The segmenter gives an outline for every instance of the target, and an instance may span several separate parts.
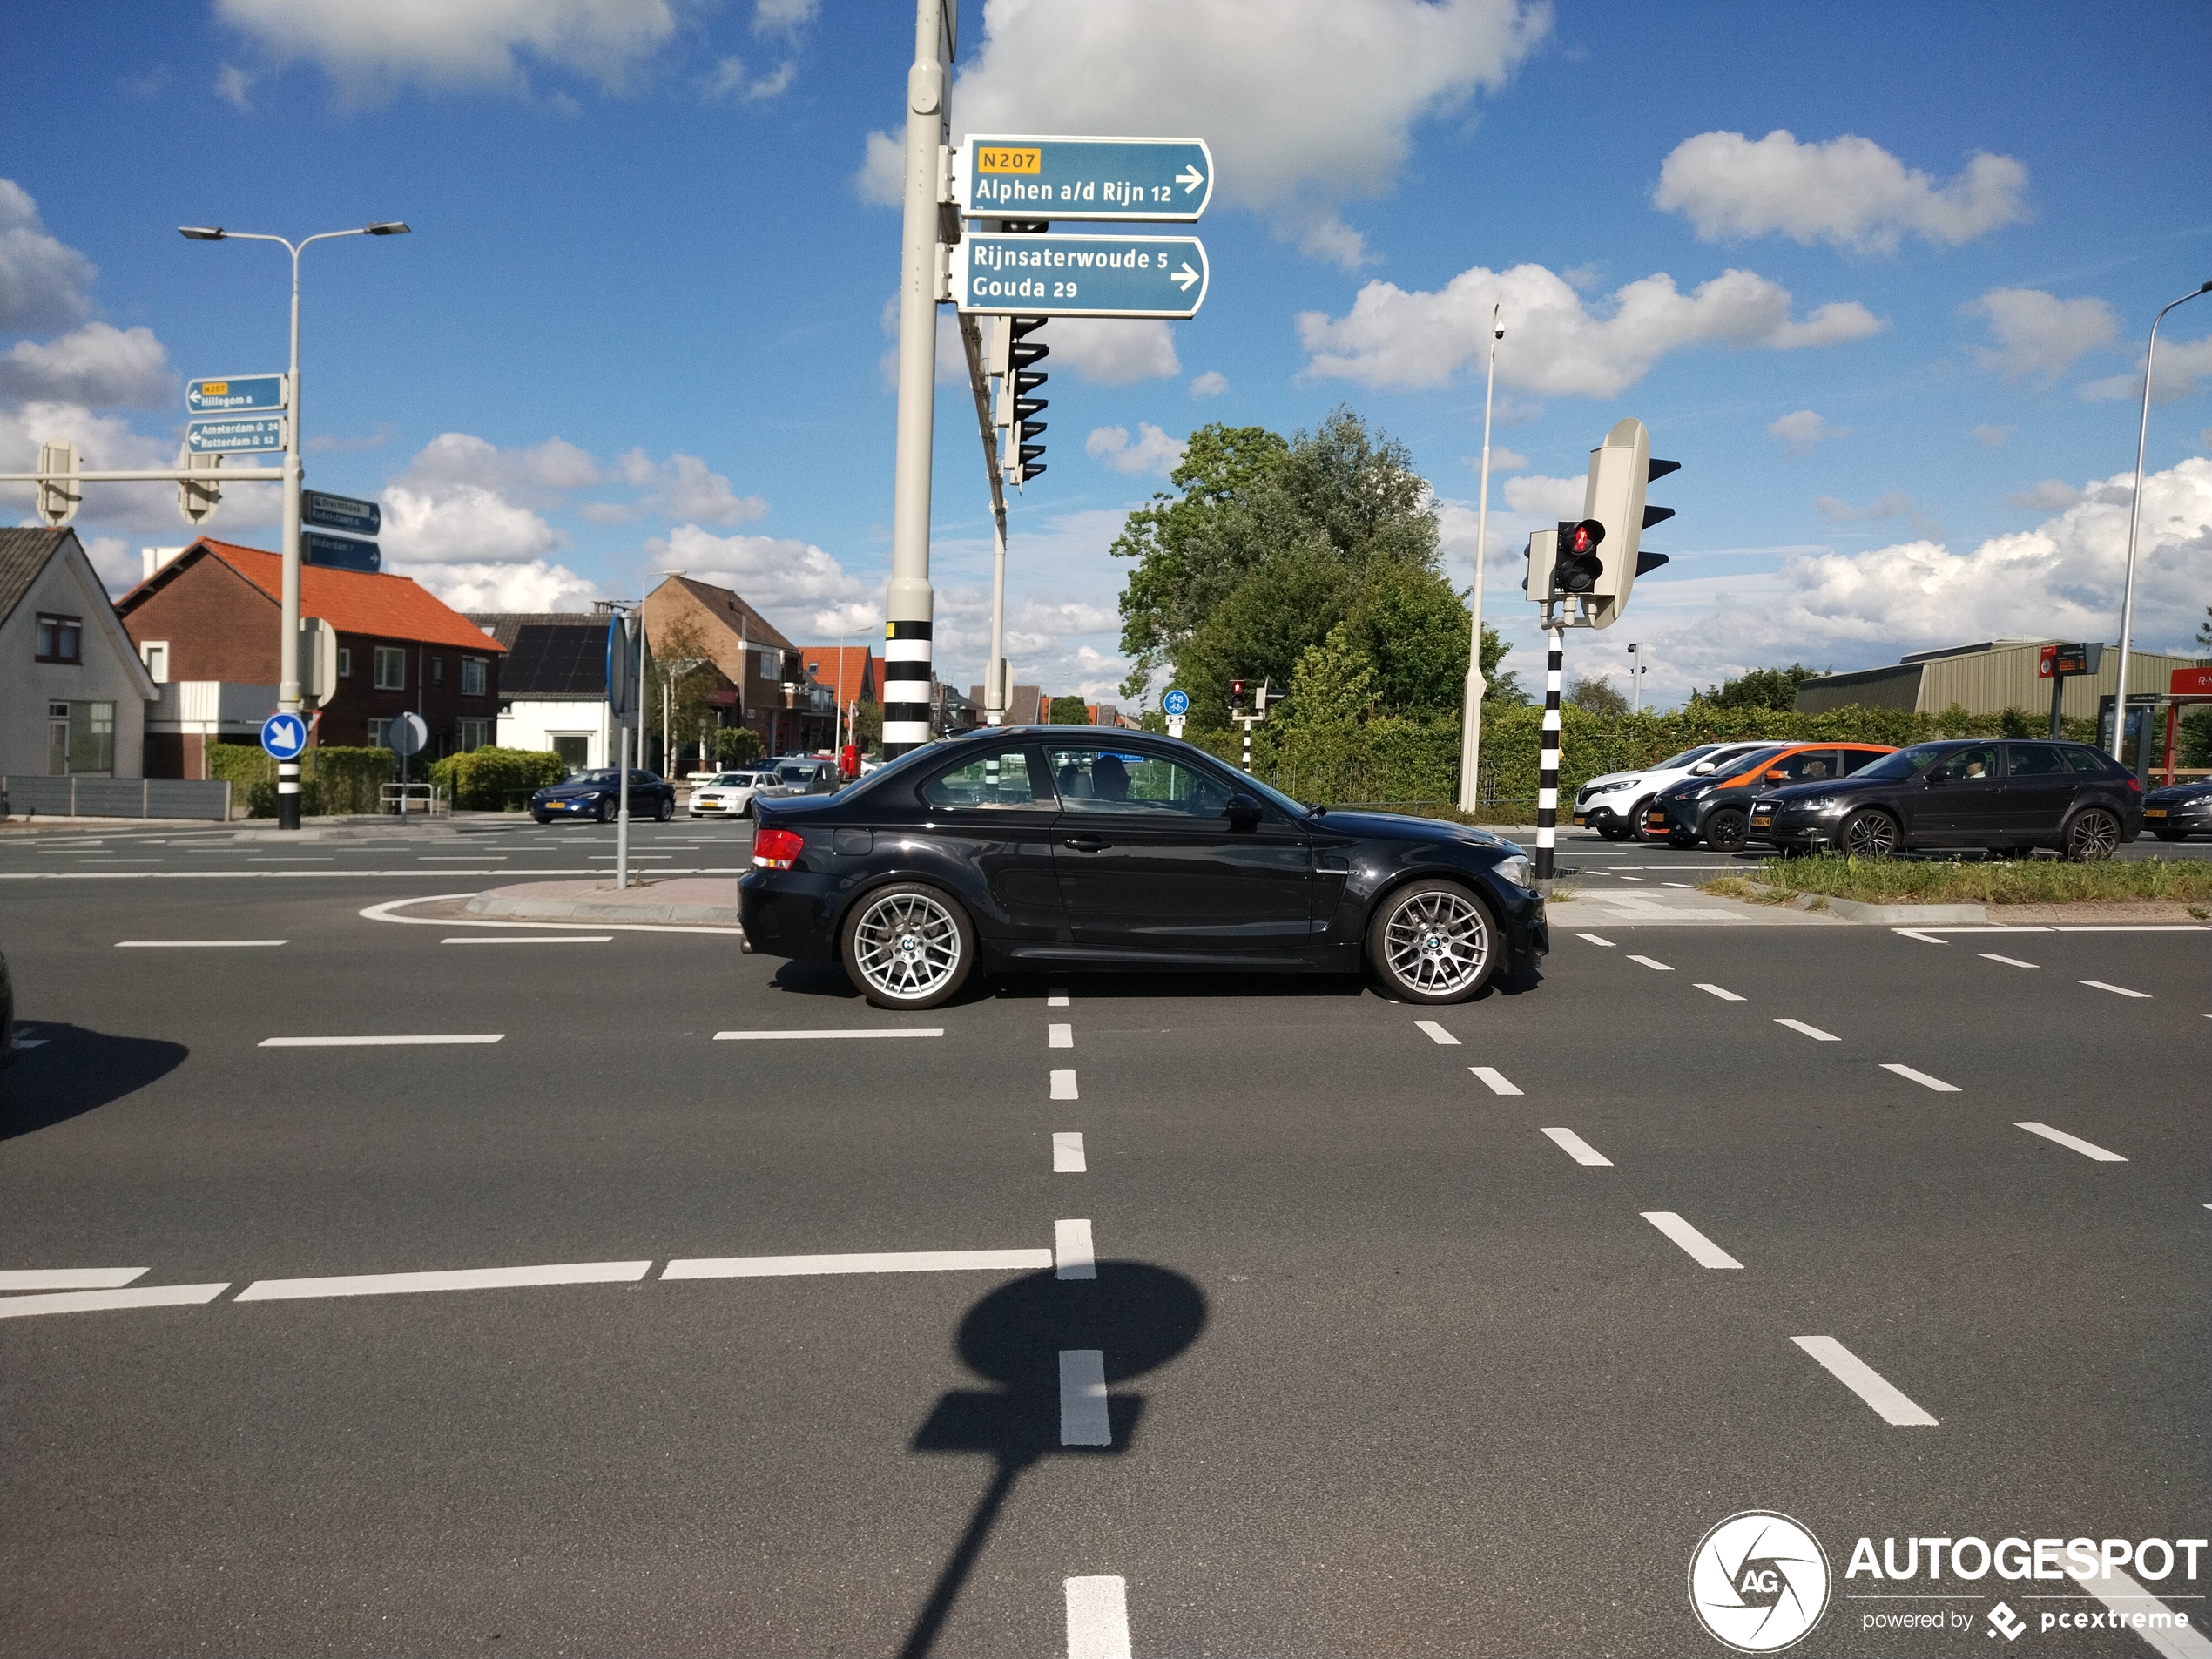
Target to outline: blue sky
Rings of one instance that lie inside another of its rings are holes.
[[[1015,509],[1009,590],[1016,676],[1099,693],[1120,678],[1112,536],[1203,421],[1309,427],[1342,401],[1404,440],[1439,497],[1453,575],[1471,577],[1481,419],[1481,323],[1504,302],[1487,608],[1531,659],[1519,549],[1579,493],[1588,449],[1628,414],[1684,469],[1653,492],[1681,514],[1646,543],[1674,557],[1615,631],[1570,642],[1571,669],[1619,673],[1630,637],[1650,644],[1656,702],[1747,666],[1798,659],[1844,670],[2000,633],[2114,638],[2145,334],[2156,308],[2212,275],[2212,105],[2180,89],[2172,66],[2212,61],[2212,10],[2146,4],[2124,19],[2072,6],[1612,7],[1404,0],[967,0],[952,110],[955,128],[1198,135],[1217,156],[1207,307],[1190,324],[1053,323],[1048,470]],[[17,10],[12,44],[51,71],[12,85],[0,125],[0,459],[19,468],[42,437],[76,436],[91,464],[166,463],[179,442],[184,376],[281,367],[286,273],[280,249],[179,239],[181,222],[296,234],[402,217],[413,236],[316,245],[304,260],[303,380],[310,485],[383,500],[387,564],[468,607],[543,608],[635,594],[670,566],[738,586],[801,640],[876,629],[887,566],[894,401],[884,371],[900,219],[880,197],[881,133],[899,127],[912,22],[896,3],[221,0]],[[2183,647],[2212,593],[2212,295],[2168,319],[2151,427],[2138,640]],[[940,385],[934,516],[941,667],[959,685],[980,678],[988,590],[987,500],[971,401],[958,381]],[[146,545],[185,540],[168,487],[91,491],[79,526],[119,588]],[[235,487],[212,531],[273,545],[272,492]]]

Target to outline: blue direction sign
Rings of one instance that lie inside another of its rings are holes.
[[[321,492],[302,490],[301,511],[304,521],[315,526],[355,535],[374,536],[381,531],[381,507],[376,503]]]
[[[301,556],[304,563],[314,565],[368,573],[381,572],[381,551],[377,543],[304,530],[301,535]]]
[[[222,379],[212,378],[187,381],[185,401],[189,411],[194,415],[243,412],[288,408],[287,376],[281,374]]]
[[[1189,694],[1177,688],[1170,691],[1163,697],[1162,706],[1163,713],[1168,716],[1179,718],[1187,715],[1190,705]]]
[[[965,145],[956,178],[957,203],[963,216],[1044,219],[1194,222],[1203,214],[1213,189],[1214,169],[1208,146],[1199,139],[971,135]]]
[[[266,718],[260,731],[261,745],[271,757],[281,762],[297,759],[307,745],[308,727],[306,717],[295,712],[280,711]]]
[[[1207,261],[1203,244],[1195,237],[1100,236],[970,233],[952,251],[951,267],[954,297],[961,311],[1042,316],[1069,315],[1184,318],[1196,315],[1207,288]]]
[[[192,454],[258,452],[285,449],[287,417],[281,415],[206,419],[187,422],[186,448]]]

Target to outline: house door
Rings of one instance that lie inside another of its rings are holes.
[[[57,776],[65,775],[69,770],[70,735],[69,704],[61,702],[50,702],[49,741],[49,775]]]

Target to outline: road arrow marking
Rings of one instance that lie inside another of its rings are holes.
[[[1191,286],[1200,280],[1200,275],[1186,260],[1178,271],[1170,274],[1170,280],[1177,283],[1186,293]]]
[[[1205,182],[1204,175],[1200,174],[1193,164],[1186,164],[1185,171],[1176,176],[1176,181],[1184,185],[1187,193],[1197,191]]]

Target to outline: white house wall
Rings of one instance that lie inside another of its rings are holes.
[[[64,541],[0,627],[0,774],[45,775],[49,768],[47,704],[55,700],[114,703],[114,776],[137,778],[143,774],[146,706],[156,691],[88,563]],[[76,665],[36,662],[35,618],[41,611],[82,618],[81,661]]]

